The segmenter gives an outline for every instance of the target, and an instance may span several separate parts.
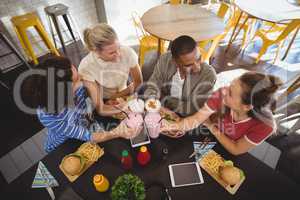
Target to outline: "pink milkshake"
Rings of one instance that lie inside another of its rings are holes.
[[[151,138],[157,138],[159,136],[161,125],[161,117],[159,113],[160,112],[148,112],[145,117],[145,123],[148,131]]]
[[[147,129],[151,138],[156,138],[159,136],[161,125],[161,117],[159,111],[161,107],[160,101],[156,99],[148,99],[145,104],[145,107],[147,111],[147,113],[144,120],[147,127]]]
[[[137,128],[142,126],[143,124],[143,117],[141,113],[131,112],[128,114],[129,118],[126,118],[125,121],[126,125],[131,128]]]

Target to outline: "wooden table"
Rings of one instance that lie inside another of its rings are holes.
[[[223,32],[225,27],[223,20],[218,17],[213,13],[201,7],[201,5],[189,5],[185,4],[175,5],[164,4],[152,8],[145,12],[141,19],[144,29],[151,34],[155,36],[160,39],[171,41],[178,37],[182,35],[187,35],[192,37],[198,42],[207,40],[212,39]]]
[[[235,0],[235,5],[242,11],[241,16],[244,12],[249,16],[265,21],[277,23],[284,22],[290,20],[296,19],[300,19],[300,5],[296,5],[289,2],[293,2],[293,0],[250,0],[252,1],[244,0]],[[241,28],[235,33],[236,27],[235,27],[228,44],[226,51],[229,49],[232,43],[240,32]],[[246,17],[242,24],[245,24],[249,17]],[[285,58],[289,49],[288,48],[283,58]],[[236,26],[240,23],[240,16],[236,25]],[[290,47],[294,40],[292,39],[289,46]],[[298,34],[296,30],[295,35]],[[296,36],[292,37],[295,38]]]

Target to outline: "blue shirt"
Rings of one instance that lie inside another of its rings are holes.
[[[84,86],[80,86],[75,92],[74,101],[76,106],[72,108],[64,108],[60,113],[56,114],[51,114],[46,112],[41,108],[37,108],[37,114],[40,121],[48,130],[47,137],[44,146],[46,152],[49,152],[55,149],[61,144],[65,142],[68,138],[73,138],[84,141],[91,141],[91,133],[88,128],[89,124],[86,118],[86,111],[87,107],[86,100],[87,96],[86,94],[86,90]]]

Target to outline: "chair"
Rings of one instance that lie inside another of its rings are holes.
[[[235,28],[234,27],[238,21],[239,16],[242,14],[241,18],[237,27],[237,28],[241,28],[242,31],[243,29],[243,34],[241,46],[243,49],[245,46],[247,41],[247,37],[250,30],[250,29],[254,23],[256,19],[253,18],[249,19],[249,17],[246,13],[242,13],[240,9],[235,6],[233,6],[233,11],[234,13],[232,18],[229,23],[228,30],[227,32],[229,32],[231,28]],[[241,22],[244,21],[245,23]]]
[[[2,79],[5,79],[5,73],[9,72],[9,71],[14,69],[20,66],[25,65],[29,70],[31,67],[27,62],[25,59],[13,44],[6,36],[5,34],[0,31],[0,79],[0,84],[4,87],[8,89],[10,89],[10,88],[7,84],[2,81]]]
[[[218,45],[222,39],[224,39],[230,30],[233,29],[238,21],[239,17],[242,13],[237,7],[233,5],[233,6],[222,1],[220,4],[217,14],[217,16],[223,19],[224,19],[229,10],[230,11],[230,15],[226,25],[223,33],[210,40],[202,41],[199,43],[200,51],[201,52],[203,57],[202,60],[204,62],[209,62],[210,59],[213,53]],[[247,36],[250,29],[249,29],[254,21],[254,20],[249,21],[247,20],[247,16],[243,15],[241,19],[248,21],[249,22],[243,24],[239,22],[239,25],[236,26],[240,28],[244,31],[243,32],[242,45],[241,43],[242,49],[245,45],[247,40]],[[211,44],[211,47],[207,47],[208,44]]]
[[[191,4],[192,2],[192,0],[169,0],[169,2],[168,3],[172,5],[185,4]]]
[[[259,30],[265,34],[274,33],[283,31],[286,26],[286,24],[279,24],[272,22],[263,21],[261,25],[262,25]],[[252,43],[253,41],[254,43],[255,33],[252,38],[249,41],[242,49],[243,50],[247,48],[248,44]]]
[[[271,22],[265,22],[263,23],[264,27],[262,30],[263,31],[266,33],[270,33],[275,32],[283,31],[286,26],[286,24],[279,24]]]
[[[13,59],[20,62],[17,62],[13,64],[15,65],[7,66],[3,66],[7,63],[4,63],[0,62],[1,64],[1,69],[0,71],[6,72],[19,66],[24,64],[29,70],[31,67],[27,62],[23,56],[17,49],[13,44],[7,37],[5,34],[0,31],[0,45],[1,49],[0,52],[2,52],[3,50],[4,53],[0,55],[0,60],[3,59]],[[7,51],[8,50],[10,51]]]
[[[241,46],[243,50],[246,44],[248,33],[253,24],[256,20],[257,19],[253,18],[247,14],[243,12],[236,6],[232,3],[231,4],[231,14],[232,12],[230,19],[229,19],[226,27],[224,33],[225,33],[223,39],[232,28],[233,30],[233,31],[227,47],[225,51],[226,52],[227,52],[231,45],[238,35],[241,29],[243,32],[242,42]]]
[[[274,61],[275,62],[278,56],[280,48],[282,47],[283,43],[283,41],[287,38],[290,33],[300,26],[300,19],[294,19],[296,20],[292,20],[281,32],[275,39],[269,36],[269,32],[267,32],[263,30],[258,30],[255,34],[255,38],[256,36],[261,38],[263,43],[258,55],[255,61],[255,63],[258,63],[260,59],[266,52],[269,47],[274,44],[278,46],[276,54]]]
[[[203,7],[207,8],[209,10],[213,9],[216,5],[217,7],[219,3],[220,5],[220,1],[218,0],[209,0],[206,2],[208,3],[203,6]],[[221,3],[224,2],[223,0]]]
[[[138,39],[140,44],[139,53],[139,66],[140,64],[141,68],[144,63],[145,53],[148,51],[152,50],[156,50],[160,49],[160,53],[163,53],[164,51],[164,41],[157,38],[151,35],[145,31],[142,25],[142,23],[139,16],[136,12],[133,12],[132,15],[132,19],[135,27],[136,33]]]
[[[221,39],[223,39],[225,35],[224,36],[224,31],[223,33],[210,40],[202,41],[198,44],[202,57],[202,62],[209,62],[209,60],[215,50]],[[223,2],[221,2],[219,9],[217,13],[217,16],[223,19],[228,11],[229,9],[229,5]],[[210,47],[207,47],[208,44],[210,44]]]
[[[69,20],[70,19],[72,23],[75,27],[75,29],[79,36],[79,39],[82,41],[80,34],[76,25],[70,13],[69,12],[69,8],[63,4],[59,3],[58,3],[44,8],[46,14],[47,14],[49,22],[49,24],[52,36],[55,46],[56,47],[57,47],[53,29],[51,23],[51,19],[53,23],[61,43],[64,52],[66,52],[66,50],[63,37],[58,23],[58,16],[62,16],[67,27],[71,35],[74,42],[76,42],[76,38],[75,37],[71,26]]]
[[[278,97],[278,101],[280,102],[281,101],[289,95],[293,93],[295,91],[300,88],[300,75],[298,75],[294,81],[290,84],[286,90],[284,90],[282,94]]]
[[[0,85],[8,90],[10,90],[10,88],[7,84],[2,81],[3,77],[2,71],[0,69]]]
[[[171,5],[175,5],[183,3],[182,2],[182,0],[169,0],[169,2]]]
[[[28,13],[26,14],[12,17],[11,20],[12,23],[18,38],[19,38],[21,45],[23,48],[26,54],[32,59],[34,64],[38,64],[38,61],[33,49],[33,48],[26,33],[26,30],[31,27],[35,28],[39,35],[42,39],[48,48],[52,53],[58,55],[59,57],[59,53],[50,40],[41,22],[38,17],[35,13]]]

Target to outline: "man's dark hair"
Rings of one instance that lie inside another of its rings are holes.
[[[173,41],[172,42],[171,47],[171,51],[172,57],[176,59],[179,58],[180,55],[184,55],[185,54],[190,53],[195,49],[197,44],[195,40],[191,37],[186,35],[184,35],[177,38]]]
[[[58,113],[62,107],[59,106],[67,106],[68,100],[68,95],[70,95],[69,88],[70,90],[70,84],[68,84],[72,82],[72,74],[71,63],[69,59],[64,57],[56,56],[52,56],[36,66],[37,70],[33,70],[33,74],[26,78],[22,84],[21,89],[21,93],[22,99],[26,106],[33,108],[39,108],[37,107],[45,108],[47,112],[52,113]],[[59,99],[58,90],[63,90],[63,99]],[[49,92],[49,88],[52,88],[54,93]],[[34,73],[38,70],[39,70],[39,73]],[[49,109],[51,106],[52,110]]]

